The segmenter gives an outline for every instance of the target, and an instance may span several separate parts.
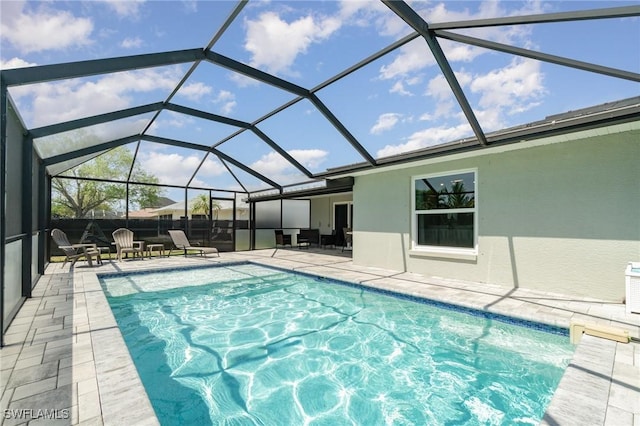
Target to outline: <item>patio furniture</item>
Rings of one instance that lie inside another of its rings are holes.
[[[275,234],[276,248],[279,246],[285,246],[287,245],[292,246],[292,236],[288,234],[284,234],[283,230],[279,229],[275,229],[277,230],[274,230]]]
[[[158,251],[160,256],[165,256],[165,248],[164,244],[158,243],[160,244],[150,244],[146,246],[147,254],[150,259],[152,256],[152,252],[154,251]]]
[[[298,248],[300,249],[305,247],[308,248],[310,247],[310,242],[308,237],[303,236],[300,234],[298,234],[296,239]]]
[[[191,245],[183,230],[169,230],[168,232],[170,236],[175,247],[180,250],[184,250],[185,258],[187,255],[187,251],[190,250],[199,251],[202,256],[204,256],[208,253],[216,253],[219,258],[219,253],[217,248],[213,247],[209,247],[195,246]]]
[[[313,244],[318,245],[320,244],[320,233],[319,229],[301,229],[298,235],[298,244],[300,247],[300,243],[306,243],[307,247]]]
[[[331,234],[324,234],[320,235],[320,244],[322,248],[326,248],[329,244],[335,247],[336,242],[335,239],[335,231]]]
[[[112,233],[115,242],[118,261],[122,261],[122,254],[132,253],[134,258],[138,255],[142,260],[144,257],[144,241],[134,241],[134,232],[125,228],[119,228]]]
[[[61,230],[56,228],[52,230],[51,235],[57,245],[64,253],[66,257],[63,263],[62,268],[68,261],[72,261],[70,267],[74,265],[77,260],[83,257],[87,260],[89,266],[93,266],[92,258],[96,257],[98,264],[102,264],[100,253],[95,244],[71,244],[68,239],[67,235]]]
[[[352,232],[351,228],[343,228],[344,240],[342,251],[343,253],[345,249],[349,250],[352,250]]]
[[[100,246],[96,248],[100,253],[101,255],[105,253],[107,254],[107,258],[111,261],[111,248],[107,246]]]

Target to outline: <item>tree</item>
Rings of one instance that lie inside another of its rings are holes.
[[[117,206],[126,200],[126,184],[122,183],[104,182],[91,180],[60,178],[53,178],[52,183],[52,212],[53,216],[80,218],[88,217],[93,210],[112,211],[117,210]],[[63,176],[127,181],[134,155],[126,147],[118,147],[107,152],[66,172]],[[160,188],[155,186],[137,185],[130,184],[129,193],[130,203],[137,204],[140,208],[153,207],[164,191]],[[135,164],[131,173],[130,181],[149,183],[158,183],[157,177],[142,170],[140,166]]]
[[[444,194],[448,195],[447,204],[448,208],[474,208],[474,197],[468,194],[464,186],[464,182],[454,182],[452,186],[451,192],[443,191]]]
[[[209,214],[209,197],[204,194],[199,194],[195,199],[192,205],[192,213],[202,213],[208,216]],[[221,208],[221,204],[217,201],[212,201],[212,205],[214,212],[215,219],[217,219],[218,213]]]

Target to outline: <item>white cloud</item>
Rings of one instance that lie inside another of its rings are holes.
[[[168,127],[181,128],[188,126],[195,127],[195,120],[192,116],[168,110],[163,110],[159,116],[154,122],[150,130],[153,135],[157,130]]]
[[[9,69],[35,66],[38,64],[28,62],[20,58],[15,57],[11,59],[6,61],[2,60],[0,60],[0,69]]]
[[[474,112],[484,131],[486,132],[504,128],[507,124],[506,116],[525,111],[538,105],[545,92],[540,62],[516,57],[505,67],[492,70],[485,74],[473,74],[464,70],[456,72],[459,83],[478,98]],[[409,137],[407,142],[395,145],[387,145],[378,152],[378,156],[387,156],[457,140],[469,134],[469,127],[464,118],[444,77],[440,75],[430,80],[428,84],[426,94],[436,99],[434,111],[422,114],[419,120],[428,121],[443,119],[451,119],[463,124],[425,129],[415,133]]]
[[[233,72],[229,74],[229,79],[234,82],[237,86],[242,88],[254,86],[258,86],[260,84],[258,80],[249,77],[238,73]]]
[[[411,78],[418,72],[434,66],[436,62],[424,39],[420,37],[399,49],[391,61],[380,67],[379,76],[381,80],[394,80],[391,92],[403,95],[407,93],[403,90],[407,80]],[[431,3],[423,3],[427,6],[421,8],[418,4],[413,5],[419,14],[428,22],[446,22],[514,15],[541,13],[544,7],[540,1],[526,2],[520,10],[511,10],[508,14],[499,1],[484,1],[478,4],[478,11],[473,13],[466,9],[458,12],[447,9],[447,2]],[[490,27],[465,30],[461,32],[471,36],[503,43],[528,46],[531,27],[527,26],[511,26],[509,27]],[[486,54],[489,50],[446,40],[439,39],[440,44],[452,66],[459,62],[468,63],[481,55]],[[442,91],[450,91],[447,85],[442,85]],[[434,88],[430,87],[429,92],[436,93]],[[438,97],[443,98],[442,93]]]
[[[376,152],[378,157],[384,157],[398,154],[432,146],[462,138],[464,135],[468,135],[469,131],[469,124],[464,123],[453,127],[440,127],[425,129],[411,135],[406,143],[395,145],[388,145]]]
[[[191,100],[192,101],[199,101],[203,98],[207,98],[217,107],[219,112],[223,114],[229,114],[233,111],[237,104],[234,92],[226,90],[219,90],[216,95],[214,88],[201,82],[195,82],[193,83],[184,85],[178,92],[178,96],[182,96]]]
[[[250,167],[259,173],[268,177],[273,180],[278,181],[274,176],[286,175],[286,172],[293,172],[295,169],[286,159],[279,154],[273,151],[272,151],[267,154],[263,155],[260,159],[251,164]]]
[[[384,113],[379,116],[377,121],[374,126],[370,129],[370,133],[375,135],[376,134],[380,134],[384,132],[393,128],[399,121],[402,115],[397,113]]]
[[[413,96],[413,92],[412,94],[411,92],[406,90],[402,81],[398,81],[396,82],[395,82],[391,89],[388,91],[391,93],[395,93],[406,96]]]
[[[428,81],[426,94],[437,99],[439,101],[444,101],[453,98],[453,94],[447,81],[442,74],[440,74]]]
[[[314,170],[320,167],[321,165],[326,159],[328,152],[323,150],[317,149],[307,149],[295,150],[286,151],[294,158],[304,166],[309,169]]]
[[[182,3],[185,10],[190,13],[196,13],[198,10],[198,1],[196,0],[183,0]]]
[[[331,36],[341,25],[340,19],[330,17],[316,17],[309,15],[288,23],[274,12],[265,12],[260,15],[257,20],[246,20],[247,31],[244,48],[252,54],[251,65],[274,73],[295,74],[292,68],[297,56],[306,52],[310,45],[321,41]]]
[[[90,38],[94,25],[92,19],[77,17],[66,11],[48,11],[46,3],[36,11],[28,12],[23,9],[25,3],[19,2],[12,8],[3,6],[3,14],[0,29],[3,38],[7,40],[24,54],[49,50],[62,50],[72,47],[84,46],[93,43]]]
[[[404,22],[393,14],[389,13],[389,9],[382,2],[374,1],[365,1],[341,0],[339,14],[340,18],[344,24],[352,25],[362,27],[367,27],[373,25],[381,35],[389,36],[396,38],[404,34],[407,34],[410,30]]]
[[[472,92],[480,94],[479,106],[486,109],[498,108],[510,114],[525,111],[537,105],[539,100],[546,92],[543,83],[543,75],[540,68],[540,61],[516,58],[506,67],[494,70],[482,76],[475,76],[470,85]]]
[[[160,183],[169,184],[186,184],[202,161],[204,153],[193,154],[186,156],[176,153],[167,153],[156,151],[150,151],[139,153],[139,162],[143,169],[159,177]],[[226,170],[222,165],[211,160],[207,159],[197,174],[199,178],[208,177],[215,177],[223,174]]]
[[[234,109],[237,104],[235,99],[235,95],[231,92],[226,90],[221,90],[217,96],[214,100],[214,104],[219,105],[220,109],[223,114],[230,114]]]
[[[128,49],[138,48],[142,46],[143,42],[141,38],[135,37],[137,38],[128,38],[124,39],[121,43],[121,47]]]
[[[29,125],[35,127],[113,111],[130,107],[133,102],[132,95],[137,92],[151,92],[159,90],[158,100],[162,100],[175,86],[183,74],[179,67],[171,67],[163,69],[149,69],[116,73],[95,80],[79,79],[74,79],[50,83],[44,83],[12,88],[12,95],[19,104],[21,112]],[[32,109],[20,105],[19,99],[27,96],[32,97],[31,103]]]
[[[390,79],[402,77],[406,77],[409,73],[421,70],[436,63],[434,58],[426,43],[422,38],[418,38],[398,49],[398,53],[393,61],[387,65],[383,65],[380,69],[380,78],[385,79]]]
[[[179,67],[170,67],[162,69],[147,69],[115,73],[101,78],[98,83],[105,86],[105,88],[119,93],[134,92],[149,92],[157,90],[161,90],[168,91],[173,90],[184,74]]]
[[[273,151],[264,155],[258,160],[248,166],[277,183],[282,184],[288,184],[298,182],[307,178],[278,153]],[[322,150],[312,149],[308,150],[292,150],[287,152],[304,166],[310,169],[316,169],[324,160],[328,153]]]
[[[210,154],[206,158],[204,162],[198,171],[198,172],[192,183],[193,186],[201,186],[203,187],[212,186],[212,182],[206,178],[214,178],[228,173],[227,169],[222,164],[216,157],[215,161]]]
[[[136,19],[139,17],[141,6],[144,4],[145,0],[104,0],[109,7],[114,11],[121,17],[126,17],[132,19]]]
[[[194,82],[187,84],[183,85],[178,92],[178,96],[183,96],[193,101],[199,101],[203,96],[211,94],[213,92],[213,88],[201,82]]]

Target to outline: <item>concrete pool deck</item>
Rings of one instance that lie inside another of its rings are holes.
[[[70,274],[68,265],[50,264],[34,289],[32,298],[26,301],[5,335],[5,346],[0,352],[1,408],[0,424],[121,425],[158,425],[156,418],[101,288],[96,274],[249,260],[257,263],[310,273],[516,317],[568,328],[571,321],[580,321],[628,330],[631,337],[640,338],[640,315],[625,313],[624,305],[604,302],[593,299],[445,279],[354,265],[349,255],[338,250],[278,250],[270,249],[247,252],[222,253],[220,257],[171,257],[111,262],[92,268],[80,261]],[[626,344],[584,335],[541,423],[548,425],[595,425],[640,426],[640,342]]]

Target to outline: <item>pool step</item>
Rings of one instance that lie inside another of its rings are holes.
[[[629,331],[621,329],[597,324],[587,324],[579,322],[571,322],[570,327],[570,340],[572,344],[578,344],[580,341],[583,334],[586,334],[623,343],[629,343]]]

